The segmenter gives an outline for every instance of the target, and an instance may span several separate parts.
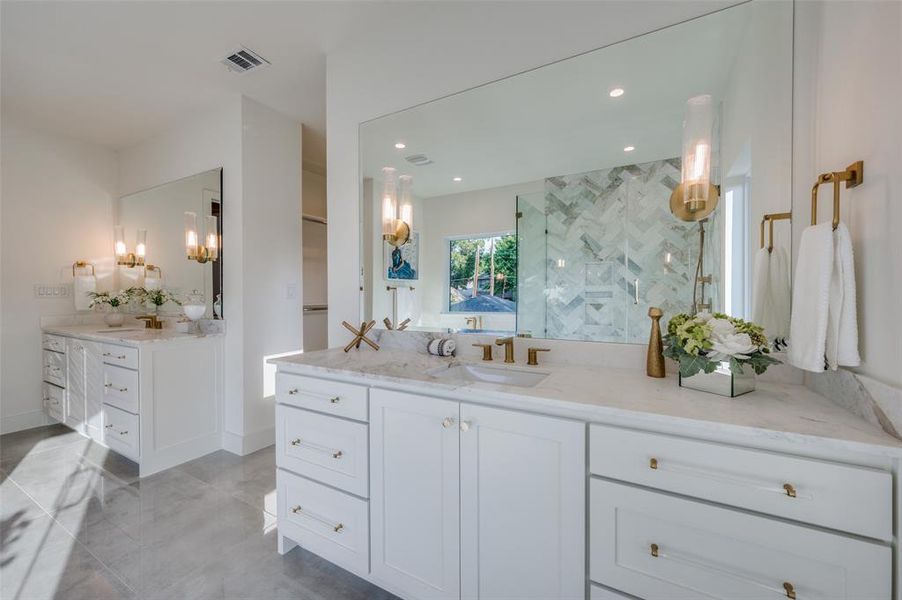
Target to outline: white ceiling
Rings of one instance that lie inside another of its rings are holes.
[[[548,177],[679,156],[681,149],[681,126],[686,99],[706,92],[721,97],[736,57],[735,49],[756,4],[747,4],[737,7],[408,110],[368,122],[361,127],[361,163],[364,176],[381,179],[380,169],[387,165],[414,176],[414,195],[423,198],[536,180]],[[425,153],[435,164],[416,168],[404,160],[404,156]],[[625,89],[623,96],[613,99],[607,94],[613,86]],[[407,148],[398,151],[393,145],[400,140]],[[635,146],[635,151],[624,153],[625,146]],[[462,182],[452,182],[454,176],[462,177]]]
[[[325,164],[325,54],[373,24],[375,18],[389,19],[392,12],[379,3],[331,2],[144,2],[45,2],[4,0],[0,5],[2,28],[0,35],[0,89],[4,110],[12,109],[51,130],[118,149],[135,144],[172,123],[178,117],[207,106],[225,93],[242,93],[305,123],[305,158]],[[271,67],[246,74],[229,73],[218,61],[242,44],[254,50],[273,63]]]

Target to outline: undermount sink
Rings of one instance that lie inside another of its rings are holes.
[[[465,364],[449,366],[444,366],[429,370],[427,374],[438,379],[449,382],[468,383],[474,382],[489,383],[522,387],[533,387],[545,379],[550,374],[546,372],[503,367]]]

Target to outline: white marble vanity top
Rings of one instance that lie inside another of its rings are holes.
[[[812,444],[835,451],[853,451],[892,457],[902,456],[902,442],[875,426],[802,385],[759,381],[757,391],[737,398],[727,398],[679,387],[675,375],[660,380],[645,376],[644,370],[590,366],[551,365],[531,367],[518,363],[515,368],[547,372],[549,376],[532,388],[483,383],[463,383],[443,381],[426,373],[443,365],[474,364],[478,361],[438,357],[416,352],[383,348],[379,352],[363,349],[346,353],[339,349],[311,352],[269,360],[284,371],[374,385],[389,384],[394,388],[475,403],[494,405],[615,425],[659,430],[688,429],[699,435],[720,438],[734,436],[794,446]],[[505,366],[497,360],[490,365]]]
[[[141,344],[222,335],[217,333],[206,334],[200,333],[185,333],[179,332],[172,328],[156,329],[146,329],[141,321],[136,324],[126,324],[120,327],[109,327],[104,324],[58,325],[45,325],[42,329],[43,333],[82,338],[94,341],[137,346]]]

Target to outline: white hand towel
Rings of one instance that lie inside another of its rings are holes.
[[[831,277],[833,268],[833,233],[832,226],[830,222],[806,228],[803,232],[800,243],[799,254],[794,275],[788,358],[790,364],[802,369],[814,372],[822,372],[824,368]]]
[[[770,281],[769,289],[770,297],[770,327],[768,335],[772,341],[776,341],[780,343],[789,336],[790,330],[791,291],[789,273],[789,261],[788,254],[785,248],[774,248],[771,253],[771,262],[769,275]]]
[[[73,294],[76,311],[86,311],[91,309],[91,298],[89,294],[96,291],[96,278],[92,275],[78,275],[74,277],[73,290]]]
[[[825,348],[827,365],[832,370],[836,370],[838,366],[860,366],[860,358],[858,350],[857,305],[852,245],[848,227],[841,222],[833,233],[833,260],[829,302],[828,325]]]
[[[770,254],[766,248],[760,248],[755,256],[753,276],[752,321],[767,329],[764,323],[766,316],[770,311],[769,303],[770,299],[769,287],[770,281]]]

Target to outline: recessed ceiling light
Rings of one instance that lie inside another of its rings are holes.
[[[454,177],[453,176],[453,181],[456,182],[460,182],[462,181],[462,177],[458,176]]]
[[[406,148],[406,144],[402,142],[398,142],[394,144],[394,147],[397,149],[402,149]]]
[[[623,148],[624,152],[631,152],[635,150],[635,147],[630,145]]]
[[[617,87],[610,90],[609,95],[610,97],[614,98],[622,96],[624,93],[624,89]]]

